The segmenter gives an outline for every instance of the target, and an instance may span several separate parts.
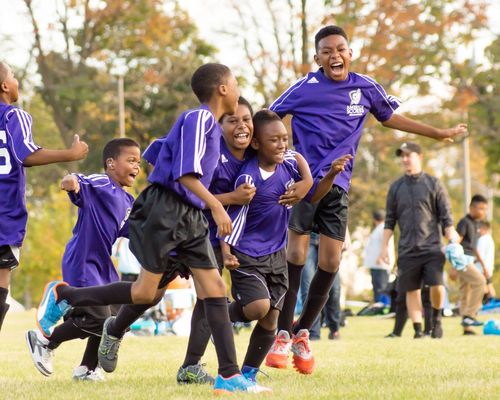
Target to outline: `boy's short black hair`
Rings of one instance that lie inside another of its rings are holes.
[[[483,195],[477,194],[471,198],[470,206],[471,204],[471,206],[478,203],[483,203],[487,204],[488,202],[486,198]]]
[[[329,25],[324,27],[317,32],[315,36],[315,48],[317,53],[319,46],[319,42],[324,38],[331,35],[339,35],[343,37],[348,41],[348,37],[343,29],[337,26],[333,25]]]
[[[102,155],[102,160],[105,171],[107,168],[106,160],[110,158],[115,159],[120,155],[122,147],[135,147],[140,148],[139,144],[134,140],[130,138],[116,138],[109,141],[104,147]]]
[[[282,121],[280,117],[276,113],[268,109],[264,109],[257,112],[253,117],[254,133],[254,137],[258,137],[261,130],[263,126],[275,121]]]
[[[241,95],[238,100],[238,104],[246,106],[249,110],[250,112],[250,116],[253,117],[253,109],[249,102],[243,97]],[[221,118],[219,119],[219,123],[222,123],[224,118],[230,114],[223,114]]]
[[[231,70],[225,65],[217,63],[208,63],[199,67],[192,76],[191,81],[191,87],[198,100],[202,103],[208,102],[212,96],[216,88],[221,85],[226,83],[228,77],[231,73]]]
[[[378,210],[373,211],[372,215],[374,220],[378,222],[383,221],[385,220],[385,216],[386,216],[385,210],[380,209]]]

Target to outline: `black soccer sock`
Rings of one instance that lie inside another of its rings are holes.
[[[49,343],[47,347],[50,349],[54,349],[58,347],[62,343],[66,341],[77,339],[83,339],[91,335],[90,333],[83,331],[78,327],[75,324],[71,317],[56,327],[49,339]]]
[[[273,344],[275,339],[275,330],[268,330],[263,328],[258,322],[252,332],[243,365],[248,366],[255,368],[259,368]]]
[[[182,367],[184,368],[190,365],[195,365],[200,362],[201,359],[204,354],[209,341],[211,333],[205,316],[204,301],[205,300],[197,299],[192,315],[191,322],[191,329],[186,354]]]
[[[116,316],[107,326],[107,333],[112,336],[119,338],[123,337],[128,328],[138,319],[151,307],[158,303],[154,303],[152,304],[133,304],[122,305],[119,310]]]
[[[292,327],[297,300],[297,296],[300,285],[301,275],[304,265],[299,265],[288,262],[288,288],[284,300],[283,307],[278,319],[278,330],[285,330],[292,334]]]
[[[432,321],[435,322],[441,322],[442,314],[442,309],[438,309],[432,308]]]
[[[4,319],[10,306],[10,305],[6,303],[6,301],[8,293],[8,289],[1,287],[0,288],[0,332],[2,327]]]
[[[422,290],[421,295],[423,309],[424,317],[424,329],[425,333],[429,333],[431,332],[433,327],[432,320],[432,305],[430,295],[430,288],[425,286]]]
[[[67,300],[72,307],[79,306],[110,305],[115,304],[133,304],[131,292],[132,282],[116,282],[107,285],[79,288],[63,285],[58,286],[56,289],[58,297],[58,301],[63,300]]]
[[[396,302],[396,308],[395,321],[393,333],[398,336],[401,336],[408,317],[406,302],[405,296],[398,296]]]
[[[213,339],[217,355],[219,368],[218,373],[226,378],[240,373],[238,368],[232,326],[229,317],[227,301],[227,297],[214,297],[210,298],[205,298],[204,302],[205,310],[205,314]]]
[[[420,323],[413,323],[413,326],[415,333],[421,333],[422,331],[422,324]]]
[[[250,320],[246,317],[244,313],[243,308],[240,303],[234,301],[229,304],[228,308],[229,310],[229,314],[231,322],[250,322]]]
[[[85,351],[80,365],[86,366],[90,370],[95,370],[98,364],[98,350],[101,338],[99,336],[91,335],[88,339]]]
[[[332,273],[325,271],[318,266],[318,269],[313,277],[309,288],[309,292],[300,317],[297,322],[293,327],[293,333],[296,334],[301,329],[310,329],[326,303],[328,299],[330,290],[337,272]]]

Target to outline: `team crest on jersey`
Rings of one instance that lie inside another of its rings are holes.
[[[227,163],[229,161],[225,155],[223,154],[221,154],[221,162],[223,163]]]
[[[347,106],[346,113],[350,116],[360,116],[365,114],[364,106],[359,104],[360,103],[362,94],[360,88],[356,89],[349,92],[350,101],[350,105]]]

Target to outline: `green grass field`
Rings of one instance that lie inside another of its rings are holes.
[[[391,331],[393,320],[384,320],[373,317],[348,318],[348,326],[342,329],[340,342],[326,340],[327,332],[323,332],[323,339],[313,343],[317,366],[312,376],[299,375],[290,367],[286,370],[276,370],[263,367],[269,378],[261,375],[260,383],[273,388],[273,393],[264,397],[282,399],[500,399],[500,336],[462,337],[458,318],[444,318],[445,339],[439,340],[413,340],[411,324],[407,324],[404,336],[399,339],[384,339],[383,336]],[[178,386],[175,382],[175,375],[184,355],[187,339],[173,336],[153,337],[126,337],[121,347],[118,367],[114,374],[106,375],[106,382],[72,382],[71,377],[72,369],[79,363],[85,343],[81,340],[66,343],[56,350],[54,362],[55,372],[51,378],[44,377],[34,367],[24,339],[24,332],[34,326],[34,315],[34,311],[8,314],[1,334],[0,366],[0,399],[72,399],[93,400],[116,399],[202,399],[213,396],[211,388],[206,386]],[[250,331],[243,331],[236,339],[239,360],[243,359]],[[205,360],[210,371],[216,372],[216,358],[213,348],[210,344]],[[481,318],[500,318],[499,314]],[[249,398],[253,395],[241,395],[235,396]]]

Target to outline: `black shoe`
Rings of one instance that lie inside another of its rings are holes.
[[[339,331],[330,331],[328,335],[328,339],[331,340],[339,340],[340,338],[340,336]]]
[[[434,338],[439,339],[443,337],[443,330],[441,321],[434,321],[433,325],[433,329],[431,333],[431,338]]]
[[[425,336],[422,332],[418,331],[416,332],[415,333],[413,338],[415,339],[418,339],[425,338]]]
[[[463,334],[467,336],[468,335],[472,336],[477,334],[475,333],[477,332],[475,332],[471,330],[464,330],[464,333]]]
[[[385,338],[399,338],[402,336],[397,334],[396,334],[393,332],[385,336]]]

